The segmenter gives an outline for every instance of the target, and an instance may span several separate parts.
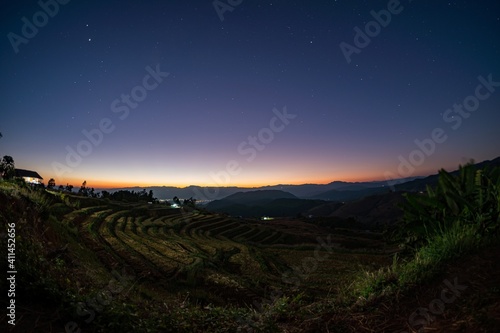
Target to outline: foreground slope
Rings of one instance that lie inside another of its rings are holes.
[[[387,244],[379,233],[348,228],[335,217],[330,225],[328,219],[281,219],[265,222],[247,219],[237,219],[192,208],[171,209],[166,206],[118,202],[80,197],[68,194],[28,188],[17,184],[2,182],[0,186],[0,217],[6,225],[15,224],[18,278],[16,286],[16,326],[7,325],[11,332],[148,332],[412,332],[424,329],[445,332],[494,332],[499,325],[500,291],[498,287],[500,269],[497,257],[500,251],[495,242],[484,242],[469,224],[458,224],[417,251],[414,259],[410,256],[393,257],[399,250],[395,244]],[[7,248],[4,236],[1,247]],[[5,315],[1,323],[8,325]]]
[[[390,262],[383,244],[379,241],[379,249],[372,253],[348,252],[342,247],[343,235],[331,235],[332,230],[298,221],[274,221],[267,223],[254,220],[235,219],[194,209],[173,209],[159,205],[123,203],[80,197],[71,194],[29,189],[13,184],[3,184],[0,193],[2,216],[6,223],[15,223],[19,242],[19,270],[23,278],[19,282],[17,331],[33,326],[39,332],[61,331],[66,324],[73,323],[86,331],[109,331],[109,325],[126,329],[133,327],[176,327],[175,331],[217,331],[216,326],[238,328],[248,322],[263,327],[272,327],[275,323],[262,323],[262,316],[253,319],[255,311],[261,311],[264,304],[275,302],[279,298],[295,297],[303,293],[309,301],[323,297],[327,292],[337,293],[356,271],[366,268],[380,267]],[[203,317],[187,325],[185,319],[192,316],[199,317],[199,310],[208,316],[231,316],[230,323],[209,322]],[[356,239],[359,248],[377,241],[361,234]],[[95,302],[103,297],[103,292],[112,299]],[[226,308],[221,315],[219,306]]]

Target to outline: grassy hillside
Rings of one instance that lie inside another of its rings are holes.
[[[210,202],[206,207],[208,210],[228,214],[232,216],[252,217],[257,218],[264,216],[283,217],[296,216],[305,212],[312,208],[325,203],[323,200],[314,200],[300,199],[290,193],[278,190],[260,190],[248,192],[240,192],[229,196],[223,199]]]
[[[337,223],[338,218],[316,220],[280,219],[267,222],[233,218],[196,209],[172,209],[161,205],[133,204],[81,197],[70,194],[29,188],[21,184],[0,182],[0,217],[7,230],[15,223],[16,255],[16,326],[7,324],[9,317],[1,319],[12,332],[124,332],[409,332],[428,327],[441,331],[493,332],[499,323],[500,291],[497,284],[500,268],[493,254],[500,254],[498,247],[500,199],[498,170],[480,171],[465,167],[457,177],[442,172],[438,187],[407,199],[404,222],[385,242],[382,234],[361,230]],[[4,235],[1,246],[5,250],[8,244]],[[430,316],[417,312],[429,308]]]

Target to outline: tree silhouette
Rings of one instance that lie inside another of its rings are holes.
[[[13,158],[11,156],[5,155],[2,159],[0,163],[0,169],[2,176],[6,179],[13,178],[15,174],[15,166]]]
[[[102,191],[100,195],[104,198],[107,198],[118,201],[133,202],[156,202],[157,199],[155,198],[151,201],[148,194],[146,190],[138,191],[139,192],[124,190],[120,190],[113,193],[110,193],[106,191]]]
[[[153,193],[153,192],[151,189],[148,194],[148,201],[151,202],[156,202],[156,198],[154,198]]]
[[[50,189],[54,188],[56,185],[55,181],[52,177],[51,180],[50,178],[47,184],[47,188]]]
[[[88,189],[86,187],[86,183],[87,185],[86,179],[82,184],[81,188],[79,189],[78,194],[80,194],[84,196],[88,196]]]
[[[187,199],[184,200],[183,205],[186,206],[192,207],[194,208],[196,204],[196,198],[195,200],[192,196],[191,198]]]

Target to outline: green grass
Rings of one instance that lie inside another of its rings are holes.
[[[404,259],[398,259],[397,255],[394,256],[393,264],[375,271],[366,271],[358,277],[358,281],[354,284],[353,293],[367,299],[371,299],[388,294],[406,291],[415,286],[425,283],[433,278],[442,271],[445,265],[454,261],[467,255],[473,254],[493,243],[496,238],[481,236],[477,225],[458,221],[447,229],[428,237],[427,244],[418,249],[411,257]]]
[[[473,164],[460,167],[458,174],[453,176],[442,169],[436,188],[427,187],[427,194],[407,196],[407,201],[402,207],[405,213],[405,224],[399,226],[400,230],[399,234],[406,236],[404,246],[413,246],[412,255],[399,261],[395,256],[392,265],[375,271],[366,271],[354,285],[353,294],[358,295],[366,299],[373,298],[389,293],[394,293],[404,291],[430,280],[443,270],[445,265],[465,256],[476,253],[483,248],[498,242],[500,226],[500,168],[484,170],[475,170]]]
[[[362,248],[354,250],[333,248],[316,253],[317,243],[302,242],[300,232],[288,234],[288,229],[252,221],[243,221],[201,211],[189,215],[189,223],[179,210],[151,209],[145,205],[129,206],[104,200],[80,198],[76,196],[34,190],[0,182],[0,197],[20,203],[16,209],[6,205],[1,214],[9,221],[17,219],[24,228],[20,229],[20,257],[27,262],[23,268],[32,281],[43,275],[51,278],[38,279],[37,290],[48,290],[68,308],[72,308],[67,299],[77,302],[98,291],[111,277],[112,269],[127,268],[134,272],[137,282],[127,295],[119,295],[98,315],[93,327],[94,331],[156,331],[161,330],[177,332],[233,332],[252,328],[254,332],[280,332],[287,323],[300,324],[312,318],[326,318],[360,303],[372,302],[382,297],[407,291],[435,277],[447,264],[483,248],[496,239],[493,233],[485,234],[484,223],[471,221],[469,211],[466,219],[456,218],[454,223],[447,222],[443,227],[430,229],[421,245],[409,254],[394,256],[392,261],[382,250],[376,251],[365,246],[383,244],[378,235],[364,238],[355,231],[343,230],[334,236],[333,241]],[[70,252],[64,257],[57,257],[47,265],[46,255],[67,243]],[[296,285],[284,279],[285,273],[295,273]],[[268,296],[276,290],[280,291],[278,298]],[[309,263],[310,271],[304,272],[304,262]],[[251,304],[257,299],[258,308]],[[319,254],[322,260],[314,259]]]

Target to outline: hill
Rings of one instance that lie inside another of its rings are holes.
[[[160,186],[146,187],[131,187],[125,188],[105,189],[111,192],[120,190],[139,191],[145,188],[148,193],[151,189],[157,198],[170,200],[175,197],[185,199],[193,197],[200,202],[219,200],[240,192],[252,192],[260,190],[275,190],[288,192],[298,198],[344,202],[356,200],[371,195],[387,192],[389,188],[394,191],[406,191],[413,192],[424,191],[428,184],[432,186],[436,184],[438,178],[437,174],[424,177],[415,177],[403,178],[389,181],[355,182],[334,181],[327,184],[305,184],[297,185],[283,184],[249,188],[250,187],[238,187],[234,186],[230,187],[217,186],[205,187],[192,185],[187,187]],[[500,165],[500,157],[491,160],[485,161],[476,164],[477,168],[491,167]],[[391,188],[389,184],[396,184]]]
[[[249,205],[252,204],[261,204],[269,202],[278,199],[298,199],[296,196],[288,192],[283,191],[279,190],[257,190],[255,191],[243,192],[239,192],[228,196],[218,201],[224,201],[233,203]]]
[[[152,190],[157,198],[162,199],[171,199],[175,197],[184,198],[188,198],[193,197],[199,200],[219,200],[240,192],[252,192],[262,190],[266,191],[270,190],[283,191],[287,192],[299,198],[306,199],[314,199],[329,200],[328,198],[333,196],[327,192],[337,193],[334,200],[349,201],[354,196],[356,200],[360,195],[355,193],[358,191],[365,191],[369,194],[375,193],[378,189],[382,191],[387,188],[387,181],[361,182],[351,182],[335,181],[327,184],[311,184],[291,185],[283,184],[266,186],[249,188],[250,187],[204,187],[192,185],[187,187],[160,186],[146,187],[134,187],[106,189],[111,192],[122,190],[137,191],[144,189],[148,192]],[[417,178],[415,177],[396,180],[399,183],[403,183]]]
[[[275,185],[262,187],[262,189],[273,189],[287,191],[300,198],[323,199],[322,194],[330,191],[349,192],[361,191],[374,188],[382,188],[387,185],[385,181],[361,182],[354,182],[334,181],[327,184],[321,184],[285,185]],[[406,178],[404,179],[399,179],[398,182],[405,182],[416,178]]]
[[[380,193],[388,192],[388,186],[381,186],[379,187],[367,188],[349,187],[345,187],[349,189],[339,190],[330,190],[316,195],[310,198],[312,199],[319,199],[331,201],[350,201],[359,199],[369,195]]]
[[[369,225],[373,227],[384,225],[393,225],[401,220],[403,213],[399,206],[405,200],[403,196],[404,192],[395,192],[370,196],[354,201],[345,203],[341,205],[334,203],[328,203],[323,206],[316,207],[310,210],[308,214],[319,216],[324,216],[335,217],[343,219],[352,219],[363,224]],[[321,215],[321,213],[330,211],[327,215]],[[333,209],[328,210],[329,206]]]
[[[427,177],[421,178],[406,182],[401,183],[394,186],[395,191],[401,191],[418,192],[426,190],[427,185],[433,187],[437,184],[439,177],[438,173]],[[487,160],[479,163],[475,163],[474,166],[477,170],[478,169],[492,168],[500,166],[500,156],[492,160]],[[449,173],[453,175],[458,175],[459,170],[455,170]]]
[[[378,212],[379,216],[392,217],[384,208],[401,199],[401,192],[373,196],[339,206],[326,218],[287,218],[262,222],[251,219],[233,218],[190,206],[175,208],[162,204],[133,203],[88,197],[25,185],[21,182],[0,181],[0,220],[4,229],[0,244],[9,254],[15,251],[15,261],[10,255],[8,263],[14,272],[0,283],[15,300],[3,304],[14,304],[8,314],[0,319],[9,332],[214,332],[393,332],[430,330],[440,332],[497,332],[500,324],[500,293],[498,289],[500,266],[496,259],[500,234],[499,202],[500,168],[479,172],[471,167],[463,167],[456,176],[441,171],[439,188],[431,193],[416,193],[405,200],[405,221],[394,226],[401,236],[388,242],[381,232],[352,228],[337,216],[366,216]],[[302,203],[285,192],[248,194],[249,203],[266,196],[262,203],[291,207]]]
[[[232,216],[253,217],[271,216],[276,218],[277,216],[284,217],[295,216],[305,212],[314,207],[326,203],[322,200],[313,200],[301,199],[288,192],[277,190],[256,190],[258,191],[242,192],[236,193],[220,200],[213,201],[206,205],[206,210],[228,214]]]
[[[404,200],[404,193],[424,192],[428,186],[435,187],[438,183],[439,175],[437,174],[422,178],[415,179],[394,186],[395,192],[387,192],[389,187],[379,188],[372,188],[355,191],[342,191],[334,190],[326,192],[315,197],[327,199],[334,201],[313,208],[305,214],[323,217],[335,217],[343,219],[351,219],[370,227],[374,227],[382,225],[393,225],[399,221],[402,217],[402,211],[399,206]],[[484,161],[480,163],[474,164],[474,168],[479,169],[492,168],[500,166],[500,157],[492,160]],[[455,170],[449,173],[455,177],[459,174],[459,170]],[[347,200],[338,200],[341,198]]]
[[[280,190],[261,190],[236,193],[222,199],[213,201],[206,206],[208,210],[225,213],[233,216],[254,217],[267,215],[272,216],[296,216],[300,214],[305,216],[332,217],[344,219],[351,219],[371,227],[375,227],[383,225],[394,225],[403,215],[398,205],[404,201],[403,194],[407,192],[424,192],[427,186],[436,187],[440,175],[436,174],[423,178],[417,178],[405,179],[406,182],[395,185],[392,192],[386,182],[351,183],[343,182],[335,182],[325,185],[289,185],[269,186],[264,188],[277,188],[295,190],[299,189],[301,193],[311,193],[327,188],[335,188],[324,192],[317,193],[307,199],[299,199],[291,193]],[[500,157],[493,160],[474,164],[477,169],[491,168],[500,165]],[[270,202],[278,197],[283,198],[292,198],[286,205],[284,201]],[[457,176],[459,169],[449,173]]]
[[[378,250],[362,256],[342,250],[342,257],[330,254],[335,249],[354,242],[352,235],[330,237],[328,229],[297,220],[276,220],[264,223],[253,220],[237,219],[196,209],[176,209],[157,204],[133,203],[83,197],[67,192],[48,191],[0,181],[0,216],[5,230],[16,228],[16,325],[11,327],[10,332],[59,332],[63,331],[108,332],[127,331],[204,332],[225,332],[245,330],[246,324],[264,331],[273,331],[274,321],[265,307],[279,298],[299,297],[297,291],[292,291],[289,284],[298,281],[300,288],[309,294],[307,303],[335,289],[353,274],[351,265],[355,261],[362,267],[388,265],[386,254],[390,250],[381,239],[359,233],[355,238],[356,246]],[[308,272],[307,282],[296,279],[302,273],[291,268],[315,256],[321,256],[322,270]],[[287,192],[260,193],[268,202],[287,207],[295,206],[298,199]],[[0,239],[1,247],[7,248],[6,236]],[[2,324],[6,326],[7,316],[2,316]],[[249,198],[256,198],[256,194],[249,194]],[[270,297],[270,286],[275,293]]]

